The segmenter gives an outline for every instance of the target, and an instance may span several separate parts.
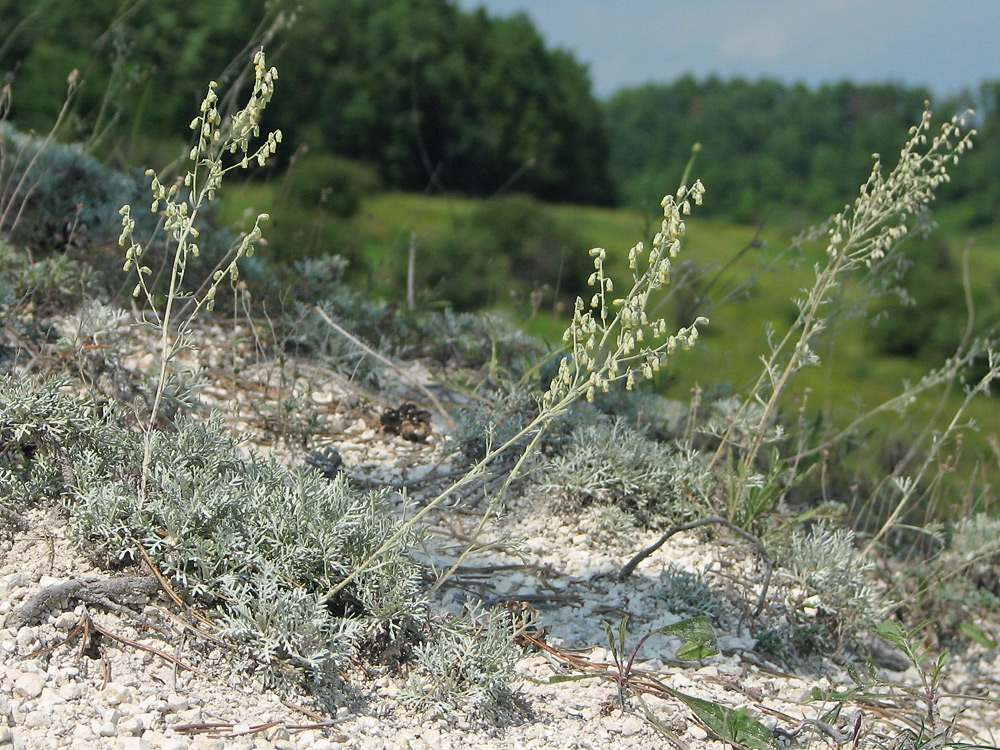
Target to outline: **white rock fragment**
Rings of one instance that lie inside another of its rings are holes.
[[[130,688],[122,684],[112,682],[107,685],[102,694],[107,705],[112,706],[134,702],[135,696],[134,691]]]
[[[139,736],[147,727],[142,719],[138,716],[133,716],[125,719],[119,722],[117,726],[120,733],[128,735]]]
[[[23,720],[23,724],[28,727],[37,728],[47,728],[51,726],[53,722],[53,718],[51,712],[47,710],[35,710],[28,713]]]
[[[44,676],[33,673],[23,673],[14,681],[14,694],[20,696],[28,698],[36,698],[40,696],[45,686],[45,680]]]
[[[708,734],[706,730],[699,725],[692,723],[687,727],[687,734],[697,741],[702,741],[708,738]]]
[[[286,740],[290,739],[290,734],[287,728],[281,724],[266,731],[264,736],[271,742],[275,742],[279,740]]]
[[[182,710],[177,713],[177,717],[182,723],[189,724],[194,724],[201,723],[203,717],[202,708],[197,707],[185,710]]]
[[[37,637],[37,629],[34,627],[23,627],[18,630],[15,640],[19,647],[26,649],[34,643]]]

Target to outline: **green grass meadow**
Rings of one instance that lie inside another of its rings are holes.
[[[760,227],[697,217],[697,212],[689,219],[687,236],[675,266],[675,280],[693,272],[696,279],[689,293],[677,295],[688,300],[704,292],[705,299],[696,312],[711,318],[695,350],[676,354],[667,371],[658,375],[657,390],[668,397],[687,402],[696,386],[714,393],[745,392],[760,373],[761,357],[767,353],[766,324],[772,324],[780,336],[796,316],[793,299],[813,284],[813,266],[824,250],[814,245],[798,253],[788,251],[793,235],[805,225],[795,219]],[[471,198],[388,192],[367,196],[356,216],[345,220],[325,215],[320,207],[306,216],[307,244],[302,254],[342,253],[351,259],[357,283],[367,284],[373,293],[404,302],[405,294],[394,281],[405,264],[412,236],[417,239],[417,264],[422,252],[483,203]],[[839,325],[820,350],[821,365],[799,372],[783,403],[786,411],[804,408],[807,419],[818,417],[841,426],[898,394],[906,382],[916,382],[935,364],[911,358],[881,355],[872,344],[869,319],[862,317]],[[626,287],[626,251],[641,239],[648,246],[661,218],[629,210],[571,205],[544,205],[545,210],[561,224],[571,226],[589,247],[605,247],[617,286]],[[960,264],[963,249],[969,242],[969,278],[975,297],[987,296],[1000,276],[1000,230],[992,229],[971,241],[950,226],[946,215],[940,224],[955,264]],[[566,300],[555,304],[551,298],[532,311],[524,300],[513,300],[491,290],[489,307],[510,316],[524,329],[557,346],[571,311]],[[996,454],[990,446],[991,436],[1000,433],[1000,408],[982,398],[972,411],[978,429],[968,430],[957,464],[965,476],[978,469],[990,477],[998,473]],[[860,434],[875,454],[888,441],[903,446],[933,414],[940,399],[924,397],[903,416],[891,411],[876,416]],[[222,209],[223,218],[234,223],[249,213],[282,206],[281,184],[248,183],[232,191]],[[965,395],[957,388],[948,396],[942,414],[952,414]],[[663,303],[677,308],[676,297]]]

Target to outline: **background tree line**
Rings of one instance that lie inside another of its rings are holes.
[[[510,190],[553,201],[655,207],[657,196],[677,182],[694,142],[702,143],[697,172],[712,189],[714,215],[750,221],[766,209],[785,207],[820,215],[838,207],[867,172],[871,152],[890,156],[931,95],[922,88],[844,83],[813,89],[774,81],[683,77],[672,82],[621,90],[602,103],[595,99],[586,67],[566,51],[549,48],[526,15],[496,18],[483,11],[464,12],[448,0],[222,0],[172,5],[143,0],[97,0],[82,4],[55,0],[0,0],[0,65],[14,80],[13,120],[21,128],[47,129],[63,104],[66,74],[76,67],[82,74],[60,137],[85,142],[97,153],[134,166],[138,157],[153,160],[174,153],[207,77],[225,87],[243,74],[251,48],[264,42],[288,84],[279,88],[269,127],[279,125],[292,145],[283,154],[335,154],[368,164],[387,187],[487,196]],[[940,114],[976,105],[979,130],[978,149],[944,197],[960,204],[966,224],[993,223],[1000,189],[1000,81],[934,106]]]
[[[701,144],[696,171],[711,189],[714,214],[747,222],[774,208],[796,209],[812,217],[828,215],[853,196],[871,168],[871,155],[878,152],[891,167],[909,128],[918,121],[931,94],[927,89],[886,83],[862,85],[846,82],[811,89],[802,84],[788,85],[772,80],[723,80],[713,77],[699,81],[688,75],[671,82],[618,91],[604,105],[611,149],[610,170],[625,204],[648,207],[662,189],[677,182],[696,142]],[[1000,82],[985,82],[977,90],[930,102],[937,115],[947,117],[974,107],[977,130],[976,149],[942,195],[943,202],[958,206],[962,223],[973,225],[995,222],[1000,185]]]
[[[565,51],[549,49],[525,15],[494,19],[482,11],[465,13],[446,0],[220,0],[173,5],[132,0],[104,0],[68,4],[55,0],[1,0],[0,13],[0,68],[14,72],[16,97],[12,117],[20,128],[48,128],[63,102],[67,72],[78,67],[84,84],[77,93],[64,138],[90,141],[107,153],[150,149],[150,140],[171,139],[184,132],[208,77],[219,81],[221,91],[242,73],[252,47],[263,42],[286,84],[275,95],[271,127],[278,123],[293,147],[282,150],[287,156],[306,146],[313,153],[333,152],[374,165],[387,185],[414,191],[428,188],[486,196],[510,186],[544,199],[591,203],[611,203],[613,193],[608,172],[608,148],[601,107],[592,95],[587,69]]]

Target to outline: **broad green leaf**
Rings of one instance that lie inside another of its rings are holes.
[[[959,623],[958,627],[960,631],[974,642],[987,648],[997,648],[998,642],[990,637],[983,631],[973,626],[963,623]]]
[[[696,661],[718,653],[718,649],[716,635],[711,623],[711,618],[705,615],[701,615],[678,622],[661,628],[653,632],[671,635],[685,639],[685,643],[676,651],[676,658],[687,661]]]
[[[691,709],[708,727],[711,731],[724,741],[753,750],[780,750],[781,747],[770,730],[762,724],[742,711],[736,711],[718,704],[671,690],[670,693],[688,705]]]
[[[698,661],[717,654],[717,650],[706,645],[687,640],[675,653],[676,658],[683,661]]]
[[[875,630],[876,634],[892,643],[905,652],[909,654],[910,646],[906,630],[900,623],[892,620],[886,620],[879,624]]]

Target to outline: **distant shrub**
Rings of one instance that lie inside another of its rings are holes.
[[[381,181],[376,168],[362,162],[326,153],[308,153],[295,161],[288,171],[288,197],[302,208],[320,208],[337,217],[348,218],[356,214],[364,197],[378,191],[381,187]]]
[[[381,185],[377,172],[365,163],[329,154],[317,153],[300,156],[287,170],[284,197],[270,210],[269,238],[264,247],[264,255],[278,265],[287,266],[307,259],[320,258],[334,254],[353,259],[360,257],[356,228],[350,219],[357,214],[364,197],[378,191]]]
[[[551,295],[558,289],[559,295],[570,299],[587,291],[585,281],[591,270],[591,262],[586,253],[586,246],[574,228],[557,221],[544,206],[528,196],[510,195],[487,200],[468,216],[458,221],[449,233],[439,241],[422,246],[418,259],[419,280],[459,309],[469,309],[497,303],[513,293],[526,296],[543,285],[548,285]]]
[[[280,267],[290,265],[304,259],[321,257],[331,254],[337,254],[354,259],[359,258],[360,252],[356,237],[356,230],[350,222],[328,212],[315,203],[308,207],[293,201],[288,201],[270,211],[267,242],[263,244],[262,253],[267,260]]]
[[[118,207],[134,200],[142,193],[141,179],[108,169],[79,146],[50,141],[46,146],[44,138],[18,132],[7,124],[0,124],[0,139],[3,143],[4,158],[0,167],[0,183],[4,190],[0,205],[14,207],[7,212],[4,230],[9,230],[20,212],[12,239],[47,249],[63,249],[72,242],[86,240],[103,242],[117,236],[121,224],[116,220]],[[148,219],[144,229],[149,232],[155,222]],[[51,240],[59,236],[62,241],[54,245]]]
[[[84,292],[90,289],[95,276],[93,266],[61,254],[44,256],[32,261],[25,252],[19,251],[6,242],[0,241],[0,311],[23,312],[29,307],[48,310],[69,308],[83,300]]]

